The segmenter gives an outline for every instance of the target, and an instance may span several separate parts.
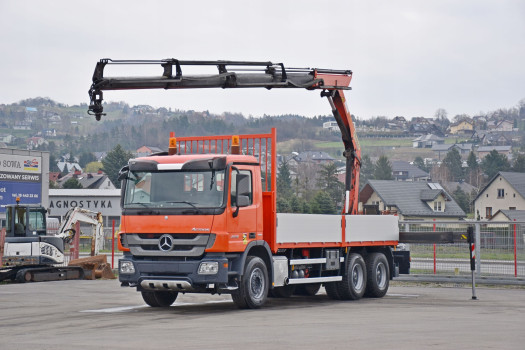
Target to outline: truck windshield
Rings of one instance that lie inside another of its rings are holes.
[[[224,196],[224,182],[225,170],[207,170],[205,171],[168,171],[148,172],[130,171],[127,177],[124,201],[124,208],[215,208],[223,206]]]

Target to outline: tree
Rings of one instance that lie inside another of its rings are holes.
[[[329,194],[323,191],[318,191],[314,199],[312,207],[314,211],[313,212],[317,214],[335,214],[336,212],[336,208],[333,204],[333,202]]]
[[[480,177],[481,173],[479,165],[477,161],[477,158],[473,151],[471,151],[467,159],[467,179],[468,183],[476,187],[480,187]]]
[[[519,154],[516,158],[512,169],[514,172],[518,172],[525,173],[525,155],[523,154]]]
[[[72,177],[65,182],[62,187],[65,189],[82,189],[83,187],[80,183],[76,178]]]
[[[331,199],[333,206],[336,207],[342,201],[342,197],[344,190],[344,185],[338,180],[337,173],[337,167],[335,163],[331,163],[326,165],[321,165],[319,171],[319,176],[317,181],[317,185],[319,189],[326,193]]]
[[[450,123],[447,116],[448,115],[446,110],[442,108],[438,108],[440,109],[437,109],[434,115],[434,116],[436,123],[440,128],[442,132],[445,132],[448,127]]]
[[[129,160],[133,155],[129,152],[124,150],[120,144],[117,144],[114,149],[107,153],[107,155],[102,161],[103,167],[106,174],[113,184],[118,188],[120,188],[120,182],[116,179],[118,179],[118,174],[120,170],[123,166],[127,165]]]
[[[422,157],[418,156],[414,159],[414,161],[413,165],[426,172],[429,172],[429,168],[425,163]]]
[[[373,179],[374,177],[374,165],[368,155],[364,155],[361,159],[360,176],[360,188],[362,189],[367,181]]]
[[[97,161],[95,161],[88,163],[85,167],[85,169],[84,169],[86,173],[95,173],[102,169],[103,169],[103,167],[102,163]]]
[[[49,161],[49,171],[52,172],[61,172],[61,169],[58,168],[57,162],[56,158],[54,154],[50,154]]]
[[[83,169],[89,163],[97,160],[93,153],[89,152],[83,152],[80,156],[79,160],[79,164]]]
[[[390,162],[387,157],[383,155],[384,156],[380,156],[374,167],[374,179],[381,180],[391,180],[393,179],[392,172],[392,167]]]
[[[505,154],[499,154],[496,150],[492,150],[483,160],[481,164],[481,167],[485,174],[490,178],[494,177],[499,171],[505,171],[509,170],[510,166],[509,162]]]
[[[464,192],[458,185],[456,189],[452,194],[452,195],[457,204],[458,204],[465,213],[469,213],[470,211],[470,203],[469,198],[465,192]]]
[[[441,166],[446,168],[448,176],[448,181],[460,181],[463,177],[463,173],[461,156],[456,148],[452,148],[447,154],[444,159]]]
[[[288,164],[289,162],[283,161],[279,167],[279,172],[277,178],[277,192],[281,198],[286,198],[291,195],[292,191],[292,181]]]

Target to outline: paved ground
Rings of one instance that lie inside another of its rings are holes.
[[[315,297],[295,297],[291,299],[271,299],[267,306],[260,310],[237,310],[228,296],[180,295],[175,305],[166,309],[156,309],[145,306],[139,294],[130,288],[121,288],[117,281],[70,281],[0,285],[0,349],[7,349],[201,349],[394,349],[522,349],[525,342],[525,289],[477,288],[478,301],[471,300],[471,289],[467,286],[459,288],[438,288],[396,283],[383,299],[364,299],[354,302],[333,301],[327,298],[323,290]]]

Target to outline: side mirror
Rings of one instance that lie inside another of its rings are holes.
[[[239,212],[239,207],[245,207],[250,205],[250,196],[249,198],[250,190],[250,176],[246,174],[242,174],[238,173],[236,177],[236,181],[235,186],[236,190],[235,201],[237,207],[234,213],[233,212],[233,217],[237,217]]]
[[[118,181],[122,181],[122,180],[126,179],[129,172],[129,166],[125,165],[119,172],[118,177]]]

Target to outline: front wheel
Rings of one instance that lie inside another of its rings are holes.
[[[154,307],[168,307],[174,303],[178,295],[178,292],[160,291],[142,291],[141,293],[144,300],[149,306]]]
[[[248,256],[245,265],[244,275],[243,275],[238,289],[232,293],[232,298],[235,304],[240,308],[248,308],[252,309],[259,308],[266,302],[269,286],[269,281],[267,269],[265,263],[261,258],[254,256]]]

